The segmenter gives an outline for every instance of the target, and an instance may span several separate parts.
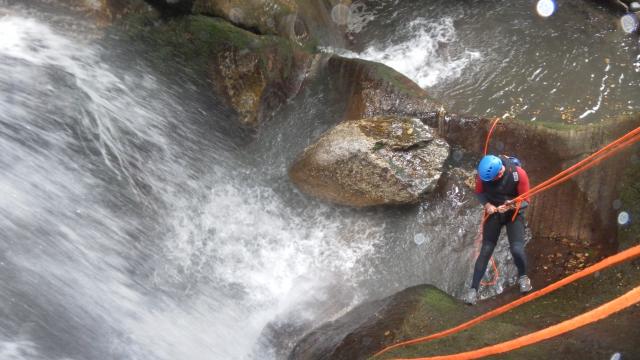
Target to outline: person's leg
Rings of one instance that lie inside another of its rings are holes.
[[[481,250],[474,267],[474,272],[471,287],[478,291],[481,280],[485,273],[487,268],[487,265],[491,257],[497,242],[500,232],[502,226],[498,214],[494,214],[485,221],[483,229],[483,237]]]
[[[507,228],[507,233],[509,241],[511,253],[518,271],[518,276],[521,277],[527,274],[527,265],[526,254],[524,249],[525,245],[525,229],[524,218],[522,214],[519,214],[513,222],[508,222],[506,226]]]

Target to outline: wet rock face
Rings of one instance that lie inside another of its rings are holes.
[[[365,359],[369,358],[394,340],[404,340],[404,330],[420,324],[424,333],[429,333],[461,319],[471,311],[463,305],[436,288],[428,285],[422,285],[406,289],[392,296],[372,302],[361,304],[343,316],[335,320],[324,324],[306,335],[295,347],[289,356],[289,360],[300,359],[312,359],[316,360],[325,359],[342,360]]]
[[[333,55],[328,61],[327,65],[333,81],[341,87],[348,90],[346,94],[349,100],[348,108],[345,118],[350,119],[356,119],[384,115],[392,115],[425,118],[442,110],[442,105],[430,97],[427,92],[411,80],[384,64],[358,59],[351,59]]]
[[[263,34],[279,34],[279,27],[287,15],[296,13],[298,9],[296,1],[290,0],[271,0],[267,1],[245,0],[236,1],[232,0],[195,0],[193,3],[193,13],[207,14],[221,17],[227,19],[236,25],[248,29],[253,29],[255,32]]]
[[[343,122],[325,134],[314,144],[307,148],[290,169],[290,178],[303,191],[319,198],[340,204],[359,207],[389,204],[402,204],[417,203],[423,195],[433,190],[441,174],[442,167],[449,154],[449,147],[447,143],[434,135],[432,130],[417,119],[394,117],[375,117],[371,118]]]
[[[618,227],[616,221],[617,212],[611,204],[619,197],[624,184],[621,180],[630,163],[623,152],[572,179],[534,197],[530,208],[527,212],[527,218],[536,242],[536,251],[543,251],[546,247],[553,248],[552,244],[544,244],[545,238],[566,238],[588,243],[592,248],[596,246],[611,249],[615,247]],[[591,154],[632,129],[640,125],[640,117],[621,118],[616,121],[585,126],[564,126],[557,124],[539,125],[515,121],[501,121],[492,136],[489,153],[515,155],[521,160],[533,186],[546,180]],[[449,142],[481,157],[485,140],[493,119],[449,115],[442,117],[430,117],[422,119],[428,124],[437,128],[439,134]],[[606,249],[601,256],[606,254]]]
[[[239,121],[243,126],[255,127],[287,100],[297,94],[302,82],[305,71],[311,64],[313,57],[309,54],[293,51],[287,52],[275,47],[268,47],[258,51],[233,47],[229,47],[213,57],[211,75],[220,93],[228,99],[229,103],[237,112]]]
[[[344,27],[332,20],[331,13],[334,6],[339,3],[349,5],[351,1],[323,0],[310,1],[294,0],[193,0],[193,14],[203,14],[221,17],[230,21],[236,25],[256,33],[263,34],[279,35],[299,42],[303,42],[312,39],[324,45],[345,47]]]
[[[241,125],[253,128],[267,118],[286,101],[296,95],[315,56],[288,40],[275,36],[260,36],[237,27],[221,19],[204,16],[185,16],[162,20],[157,14],[144,17],[136,17],[122,22],[121,26],[125,28],[133,41],[138,42],[149,49],[148,56],[161,67],[166,62],[182,58],[198,77],[211,77],[214,89],[238,115],[237,119]]]

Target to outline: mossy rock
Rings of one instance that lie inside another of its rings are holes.
[[[280,23],[285,21],[286,16],[297,13],[297,5],[296,1],[286,0],[255,1],[249,0],[194,0],[192,9],[193,13],[210,15],[220,17],[228,20],[234,24],[241,27],[252,29],[256,32],[264,34],[278,35]]]
[[[622,264],[578,281],[549,294],[461,332],[437,340],[396,348],[374,358],[375,353],[393,344],[426,336],[459,325],[519,296],[515,291],[502,295],[499,299],[483,302],[473,307],[467,306],[436,288],[426,285],[409,288],[387,298],[359,305],[340,318],[322,325],[305,336],[292,351],[290,359],[380,359],[409,358],[453,354],[476,349],[506,341],[534,332],[581,314],[615,298],[637,286],[640,279],[640,265],[637,261]],[[632,306],[626,310],[595,323],[554,338],[510,352],[491,357],[502,359],[607,359],[615,352],[621,353],[623,358],[636,359],[640,354],[640,330],[637,326],[640,307]]]
[[[547,327],[584,313],[625,293],[637,285],[640,280],[640,263],[629,262],[603,271],[597,275],[588,277],[464,331],[444,338],[421,344],[399,348],[374,359],[383,359],[432,356],[452,354],[471,350],[510,340]],[[510,352],[498,355],[491,358],[508,359],[548,359],[555,358],[583,360],[588,359],[607,359],[616,352],[622,353],[622,358],[636,359],[640,354],[640,350],[637,346],[640,341],[640,330],[636,323],[640,312],[640,308],[634,306],[603,320],[554,338]],[[457,303],[458,307],[452,315],[459,320],[461,313],[464,320],[455,321],[455,325],[468,320],[476,315],[469,312],[483,313],[492,307],[484,307],[465,309],[462,304]],[[404,331],[402,340],[424,336],[435,331],[424,332],[415,326]],[[421,314],[408,314],[407,317],[424,316]],[[515,294],[503,300],[514,300]],[[439,331],[452,325],[448,324]]]
[[[351,0],[315,0],[311,1],[305,0],[194,0],[192,10],[193,14],[201,14],[220,17],[228,20],[237,26],[251,31],[258,34],[278,35],[301,44],[321,44],[326,46],[345,47],[345,26],[335,23],[332,19],[331,13],[334,6],[340,4],[347,6],[351,4]]]
[[[163,19],[157,14],[140,14],[123,20],[119,23],[129,36],[148,50],[147,55],[151,61],[163,69],[167,63],[178,62],[193,70],[197,77],[207,77],[213,80],[214,87],[219,93],[238,114],[240,123],[247,126],[255,127],[286,101],[298,92],[303,76],[315,56],[296,44],[277,36],[261,36],[239,28],[222,19],[203,16],[185,16],[168,19]]]

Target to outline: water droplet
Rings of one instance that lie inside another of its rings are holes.
[[[617,199],[613,201],[612,205],[613,209],[618,210],[621,208],[622,204],[621,200],[619,199]]]
[[[463,157],[463,152],[461,150],[457,149],[453,151],[453,159],[456,161],[460,161]]]
[[[421,245],[422,244],[426,241],[426,237],[425,234],[421,233],[419,233],[414,236],[414,241],[417,245]]]
[[[331,14],[332,20],[336,23],[340,25],[346,25],[348,22],[350,10],[348,6],[344,4],[338,4],[332,8]]]
[[[628,212],[624,211],[623,211],[618,214],[618,218],[617,220],[620,225],[624,225],[628,224],[630,220],[630,216]]]
[[[623,30],[627,33],[631,33],[635,31],[638,27],[638,19],[636,15],[632,13],[630,13],[623,15],[620,19],[620,23]]]
[[[539,15],[543,17],[548,17],[552,15],[555,11],[556,9],[556,5],[554,1],[552,0],[539,0],[536,6],[536,10]]]

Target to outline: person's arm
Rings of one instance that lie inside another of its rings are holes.
[[[518,195],[524,194],[528,192],[530,188],[530,184],[528,176],[525,170],[520,167],[515,167],[518,174],[519,179],[517,189]],[[526,197],[521,203],[520,209],[527,207],[530,201],[530,197],[526,195]]]
[[[496,207],[488,201],[488,199],[484,191],[481,179],[477,175],[476,177],[476,184],[475,191],[476,197],[478,200],[483,206],[485,210],[488,214],[492,214],[496,212],[497,211],[497,207]]]
[[[484,194],[483,185],[481,180],[478,175],[477,177],[476,175],[475,193],[476,197],[480,203],[484,206],[488,203],[488,199],[485,193]]]

